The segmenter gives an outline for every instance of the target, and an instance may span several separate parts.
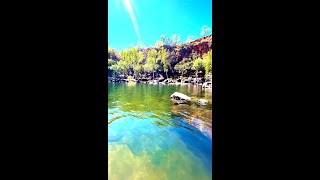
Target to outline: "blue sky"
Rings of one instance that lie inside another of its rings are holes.
[[[163,34],[171,38],[174,33],[180,35],[180,43],[185,42],[188,36],[193,36],[195,40],[200,37],[201,28],[205,25],[212,29],[212,0],[108,0],[108,46],[114,48],[118,51],[129,48],[133,45],[137,45],[138,41],[147,46],[151,46],[155,45],[157,40],[160,40],[160,36]]]

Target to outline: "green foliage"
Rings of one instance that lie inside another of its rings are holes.
[[[115,50],[113,48],[109,47],[108,48],[108,54],[115,54]]]
[[[119,60],[117,64],[119,67],[118,71],[122,74],[126,74],[128,68],[128,64],[126,64],[126,62],[122,60],[120,60],[120,62]]]
[[[119,75],[120,73],[120,68],[118,64],[115,64],[111,65],[109,68],[108,66],[109,70],[111,70],[113,72],[113,76]]]
[[[147,72],[152,72],[153,70],[153,68],[151,64],[150,63],[146,63],[143,65],[143,69]]]
[[[113,64],[108,67],[109,70],[113,71],[113,75],[118,75],[125,74],[127,70],[127,66],[125,62],[122,60],[119,61]],[[109,60],[108,61],[109,63]]]
[[[196,59],[193,63],[193,67],[192,67],[195,71],[196,69],[196,76],[198,76],[199,69],[200,70],[204,68],[204,64],[203,59],[199,57],[199,58]]]
[[[115,65],[111,65],[111,66],[107,68],[113,71],[118,72],[119,70],[119,65],[117,64],[113,64]]]
[[[206,54],[205,54],[203,58],[205,71],[205,75],[206,75],[208,76],[210,72],[211,70],[212,72],[212,50],[211,50]]]
[[[158,57],[161,62],[163,65],[164,72],[168,72],[168,63],[167,59],[169,55],[169,53],[163,48],[162,47],[158,53]]]
[[[115,61],[111,59],[108,59],[108,67],[113,65],[114,63],[115,65]]]
[[[157,41],[156,44],[157,47],[159,47],[163,46],[163,42],[159,41]]]
[[[141,48],[144,46],[140,43],[138,43],[138,46],[122,51],[119,53],[112,48],[108,48],[108,75],[111,75],[140,76],[146,73],[153,73],[153,78],[156,72],[165,73],[167,79],[169,71],[174,74],[177,70],[183,75],[188,74],[195,70],[197,75],[200,70],[204,70],[207,77],[212,70],[212,50],[211,50],[201,58],[194,52],[190,53],[188,45],[180,46],[180,45],[175,48],[163,46],[166,45],[176,45],[180,40],[180,35],[173,35],[172,40],[163,35],[159,38],[163,41],[157,41],[157,48]],[[208,32],[208,28],[204,27],[203,30],[204,34]],[[188,39],[190,42],[193,38],[189,35]],[[181,56],[186,57],[187,54],[187,57],[180,61]]]
[[[155,49],[151,49],[153,50],[148,51],[147,58],[147,62],[151,64],[155,65],[157,61],[157,51]]]
[[[181,62],[177,63],[174,67],[175,70],[180,72],[182,75],[182,76],[187,72],[191,70],[193,66],[193,62],[192,59],[188,58],[184,58]]]
[[[134,80],[135,79],[131,76],[128,76],[127,78],[130,82],[130,80]]]
[[[124,67],[129,71],[130,75],[131,73],[130,69],[133,69],[134,72],[133,73],[139,74],[141,71],[141,63],[143,59],[143,55],[142,52],[139,51],[138,47],[132,47],[131,49],[122,51],[120,54],[121,54],[122,60],[121,60],[123,67]]]
[[[139,64],[137,65],[133,68],[133,69],[136,75],[140,74],[142,72],[143,68],[144,67],[140,64]]]
[[[168,79],[167,71],[168,73],[169,63],[168,61],[169,53],[166,51],[167,50],[162,47],[158,53],[158,58],[161,62],[163,66],[163,70],[166,74],[166,75]]]
[[[160,67],[157,64],[158,60],[157,55],[157,51],[155,49],[151,49],[153,50],[148,51],[146,64],[145,69],[149,72],[153,71],[151,72],[153,72],[153,77],[154,75],[154,71],[158,69]]]

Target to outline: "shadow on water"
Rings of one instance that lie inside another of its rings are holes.
[[[190,125],[187,121],[182,118],[178,117],[173,117],[173,120],[175,124],[181,128],[175,128],[171,130],[175,133],[176,133],[185,144],[191,152],[192,152],[204,162],[205,162],[207,168],[211,171],[212,169],[212,161],[211,163],[212,155],[212,139],[209,137],[205,135],[195,127]]]

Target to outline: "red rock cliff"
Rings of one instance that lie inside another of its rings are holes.
[[[187,58],[190,57],[191,53],[193,52],[197,54],[197,55],[201,57],[205,54],[212,49],[212,35],[209,35],[193,41],[188,43],[185,43],[174,46],[170,46],[164,45],[163,47],[169,51],[170,53],[170,59],[174,60],[177,62],[181,61],[183,58]],[[120,59],[119,55],[116,51],[112,50],[113,51],[108,52],[108,58],[118,61]],[[160,50],[159,49],[161,48],[157,47],[149,47],[141,50],[145,56],[146,57],[148,51],[152,49]]]

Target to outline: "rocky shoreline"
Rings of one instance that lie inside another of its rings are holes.
[[[211,89],[211,80],[207,80],[204,78],[186,78],[172,79],[156,78],[158,79],[146,78],[141,78],[137,79],[131,78],[117,78],[109,77],[108,80],[108,82],[116,82],[131,83],[135,83],[154,84],[167,84],[171,85],[178,84],[184,84],[201,85],[208,84],[209,82],[210,86],[209,89]]]

